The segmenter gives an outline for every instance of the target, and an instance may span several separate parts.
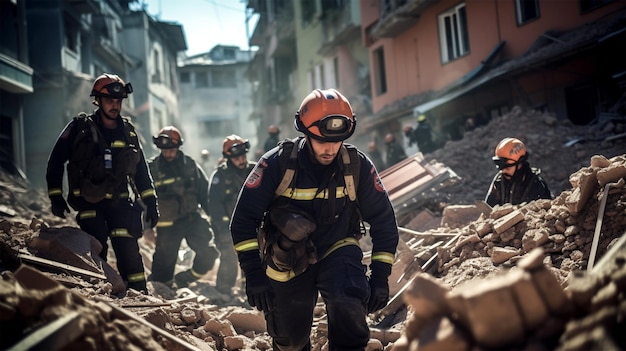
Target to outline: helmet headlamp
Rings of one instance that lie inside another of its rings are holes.
[[[248,140],[244,141],[246,142],[240,143],[235,143],[231,145],[228,149],[228,157],[237,157],[242,155],[246,153],[250,148],[250,144]]]

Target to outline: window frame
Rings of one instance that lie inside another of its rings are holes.
[[[517,25],[520,26],[537,19],[540,18],[539,0],[515,0],[515,4],[516,20]],[[526,17],[530,15],[527,13],[529,8],[533,6],[534,4],[534,10],[535,14],[534,17]]]
[[[375,76],[374,77],[375,91],[377,97],[386,93],[387,93],[388,89],[386,76],[385,57],[384,46],[381,46],[373,51],[373,67]]]
[[[465,55],[469,54],[469,36],[466,9],[466,3],[461,3],[442,13],[438,17],[438,27],[440,46],[441,60],[444,64],[455,60]]]

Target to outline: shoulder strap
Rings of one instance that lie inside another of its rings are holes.
[[[89,131],[95,144],[99,142],[99,135],[95,123],[91,117],[84,112],[80,112],[78,115],[73,118],[77,123],[78,130],[85,132]]]
[[[356,188],[358,187],[358,183],[360,170],[360,160],[356,148],[352,146],[347,146],[343,144],[340,149],[341,159],[342,157],[344,179],[349,198],[352,202],[356,201]]]
[[[138,137],[136,133],[134,125],[131,123],[129,118],[125,117],[122,116],[123,126],[125,133],[124,133],[127,140],[126,141],[131,147],[131,143],[133,147],[138,148],[139,144]]]
[[[286,191],[294,178],[297,166],[297,156],[299,147],[299,143],[302,137],[298,137],[293,139],[285,139],[278,143],[280,148],[279,153],[281,171],[283,174],[281,181],[275,191],[275,196],[278,197]]]

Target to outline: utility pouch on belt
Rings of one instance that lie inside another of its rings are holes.
[[[87,202],[92,203],[97,203],[105,199],[107,192],[104,182],[103,184],[95,184],[88,178],[83,181],[81,188],[81,195]]]
[[[317,255],[315,247],[312,242],[310,235],[316,228],[316,224],[305,214],[295,212],[282,208],[275,208],[270,210],[269,217],[264,221],[264,225],[259,230],[259,242],[262,259],[280,271],[292,271],[296,274],[302,273],[309,265],[317,262]]]

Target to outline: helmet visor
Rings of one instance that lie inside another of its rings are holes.
[[[501,170],[514,166],[521,162],[516,162],[513,160],[507,158],[503,158],[495,156],[492,159],[497,169]]]
[[[250,148],[250,144],[248,140],[247,140],[243,143],[236,143],[229,147],[228,152],[228,156],[231,157],[237,157],[242,155],[246,153]]]
[[[158,135],[160,136],[154,137],[153,136],[153,141],[156,146],[160,149],[165,149],[178,148],[180,145],[180,141],[176,139],[172,138],[167,135],[163,134]]]
[[[332,116],[327,116],[311,124],[309,128],[314,126],[318,127],[320,133],[324,140],[329,141],[342,141],[348,138],[352,134],[353,128],[353,122],[348,117],[341,115],[330,115]]]
[[[113,82],[104,86],[101,90],[101,94],[106,96],[117,97],[126,97],[128,94],[133,92],[132,84],[128,83],[125,85],[119,82]]]

